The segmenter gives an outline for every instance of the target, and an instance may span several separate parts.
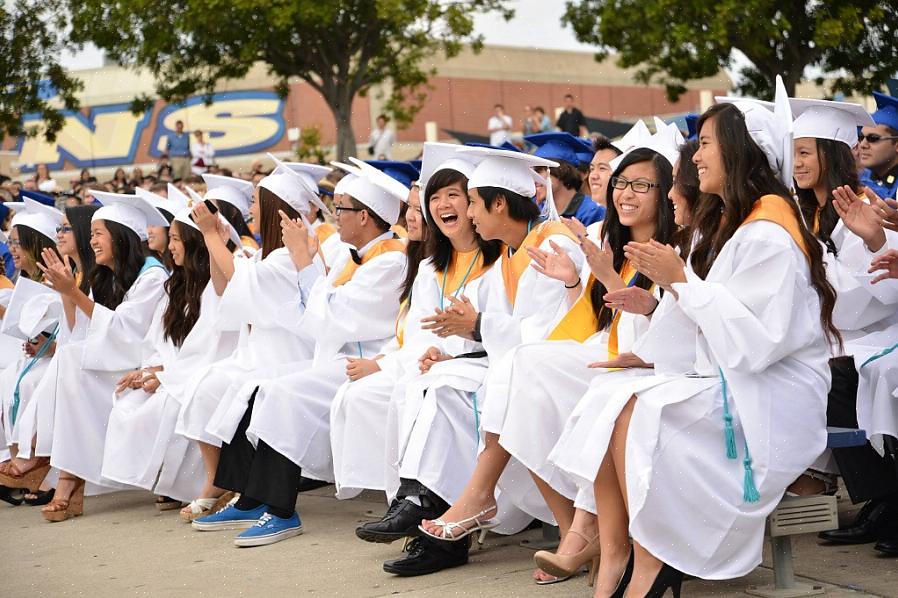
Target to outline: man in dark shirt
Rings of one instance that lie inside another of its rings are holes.
[[[584,137],[588,135],[586,120],[582,112],[574,106],[574,97],[570,94],[564,95],[564,110],[559,116],[556,123],[557,129],[575,136]]]

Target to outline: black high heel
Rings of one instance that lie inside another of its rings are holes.
[[[655,579],[645,598],[662,598],[669,587],[672,591],[674,598],[679,598],[684,574],[680,571],[664,563],[662,567]]]
[[[10,488],[0,484],[0,500],[8,503],[13,506],[18,506],[22,504],[23,500],[22,496],[25,492],[23,490],[16,488]]]
[[[614,592],[611,596],[611,598],[623,598],[626,590],[631,580],[634,566],[634,552],[632,549],[624,572]]]

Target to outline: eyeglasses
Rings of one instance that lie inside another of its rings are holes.
[[[643,194],[649,192],[650,189],[659,187],[658,184],[645,181],[632,181],[620,176],[616,176],[611,178],[610,182],[613,188],[620,190],[625,190],[629,185],[633,192]]]
[[[61,225],[56,227],[56,233],[59,234],[63,234],[72,233],[74,229],[70,226]]]
[[[876,143],[883,140],[893,140],[898,139],[898,136],[884,136],[874,133],[868,134],[858,133],[858,142],[861,143],[866,139],[869,143]]]
[[[365,211],[365,208],[341,207],[335,205],[334,209],[336,216],[340,216],[344,212],[356,212]]]
[[[8,246],[12,248],[13,247],[21,247],[21,242],[17,240],[13,240],[11,239],[9,240],[8,241]]]

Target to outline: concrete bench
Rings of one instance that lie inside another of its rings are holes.
[[[792,555],[791,536],[800,534],[820,532],[838,528],[837,500],[835,496],[809,496],[807,497],[784,497],[767,521],[767,534],[770,538],[772,553],[774,580],[774,586],[751,587],[745,591],[749,594],[770,598],[790,598],[824,593],[823,586],[799,583],[795,579]],[[838,428],[828,428],[828,448],[844,448],[864,445],[867,441],[865,430]]]

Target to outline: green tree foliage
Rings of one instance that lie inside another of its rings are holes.
[[[353,100],[378,84],[386,83],[391,90],[386,102],[387,109],[400,124],[409,121],[422,104],[431,71],[423,66],[426,60],[440,53],[454,57],[466,42],[478,49],[483,41],[473,31],[473,17],[477,12],[499,11],[508,19],[512,12],[504,6],[506,0],[224,0],[174,0],[162,4],[155,0],[66,0],[71,13],[74,41],[92,41],[123,65],[148,68],[156,78],[159,97],[174,103],[198,92],[210,96],[219,80],[243,77],[258,60],[279,80],[278,90],[286,94],[288,82],[295,77],[307,82],[324,97],[334,116],[337,129],[337,156],[355,155],[355,141],[350,118]]]
[[[48,2],[25,0],[0,5],[0,109],[0,137],[26,135],[33,136],[43,132],[46,139],[53,142],[66,121],[61,109],[76,110],[80,105],[74,94],[81,89],[81,82],[68,75],[58,61],[65,44],[57,32],[64,30],[65,22]],[[24,128],[23,116],[31,113],[40,115],[43,125]]]
[[[731,67],[734,49],[740,51],[751,63],[741,69],[739,91],[757,97],[772,97],[775,74],[782,74],[788,91],[793,94],[796,84],[803,80],[810,66],[832,78],[831,91],[868,93],[881,87],[898,69],[898,45],[896,39],[898,0],[824,0],[802,1],[762,0],[569,0],[562,20],[572,26],[579,40],[599,46],[598,59],[605,59],[611,50],[618,53],[621,67],[638,66],[638,79],[643,82],[654,81],[664,84],[673,100],[685,91],[684,82],[715,74],[721,67]]]

